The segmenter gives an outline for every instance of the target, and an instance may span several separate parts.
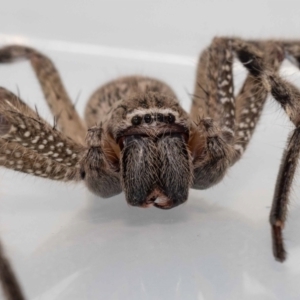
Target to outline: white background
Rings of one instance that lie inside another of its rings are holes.
[[[270,231],[268,217],[280,160],[289,131],[293,128],[277,104],[270,98],[251,143],[242,160],[235,165],[221,183],[207,191],[191,191],[188,203],[169,211],[134,208],[127,205],[123,194],[110,199],[100,199],[90,194],[83,185],[63,184],[31,177],[1,169],[0,178],[0,235],[28,299],[37,300],[60,299],[119,299],[126,300],[161,299],[165,300],[182,299],[214,300],[219,299],[285,299],[300,299],[300,185],[294,182],[288,221],[284,234],[289,256],[283,265],[272,258]],[[172,86],[181,100],[184,108],[189,109],[190,101],[188,94],[193,92],[195,64],[198,54],[217,35],[236,35],[246,38],[300,38],[299,1],[236,1],[136,1],[57,1],[0,1],[0,44],[23,41],[37,47],[52,58],[60,72],[70,96],[74,99],[79,95],[78,109],[82,115],[87,98],[101,84],[120,75],[137,74],[153,76],[164,80]],[[42,94],[29,64],[0,65],[0,85],[20,93],[22,98],[31,105],[36,104],[40,113],[52,122]],[[300,81],[296,68],[286,64],[284,77],[294,82]],[[242,78],[241,68],[237,65],[236,76]]]

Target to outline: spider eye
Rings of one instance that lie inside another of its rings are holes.
[[[157,121],[162,122],[164,121],[164,117],[163,114],[159,113],[157,115]]]
[[[150,114],[145,114],[144,119],[146,123],[151,123],[152,122],[152,118]]]
[[[174,123],[175,121],[175,116],[174,115],[170,113],[169,115],[168,113],[168,116],[166,118],[167,123]]]
[[[131,121],[133,125],[140,125],[142,120],[142,117],[140,116],[134,116]]]

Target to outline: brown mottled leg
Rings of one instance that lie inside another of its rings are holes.
[[[0,165],[12,169],[22,172],[46,178],[58,180],[79,180],[79,161],[83,151],[83,147],[65,136],[43,120],[23,102],[16,96],[3,88],[0,88]]]
[[[158,80],[151,78],[139,76],[128,76],[110,82],[104,85],[94,92],[87,104],[85,111],[85,119],[88,127],[94,126],[100,122],[105,123],[114,103],[120,100],[131,96],[136,93],[144,93],[152,91],[157,92],[168,95],[174,98],[176,98],[175,94],[169,86],[162,82]]]
[[[283,155],[280,169],[278,175],[270,217],[270,221],[272,228],[273,248],[273,252],[276,259],[281,262],[286,259],[286,253],[284,246],[282,235],[282,230],[284,227],[287,216],[287,208],[289,201],[289,196],[299,158],[300,150],[300,131],[299,127],[300,121],[300,107],[299,103],[300,95],[300,91],[294,86],[281,78],[276,72],[280,63],[283,59],[286,50],[283,42],[270,42],[267,44],[273,46],[274,52],[268,55],[268,53],[265,54],[271,63],[266,63],[267,68],[262,65],[256,64],[256,68],[252,70],[249,69],[250,73],[260,78],[262,86],[269,92],[285,111],[289,117],[291,121],[295,124],[296,128],[289,138],[287,147]],[[289,43],[290,51],[289,55],[293,55],[297,60],[297,52],[290,53],[295,50]],[[273,69],[269,67],[273,64]]]
[[[50,59],[33,49],[21,46],[8,46],[0,49],[0,63],[14,62],[20,59],[26,59],[30,60],[32,66],[42,87],[45,97],[50,108],[57,121],[57,123],[62,132],[77,142],[83,142],[85,137],[86,131],[85,125],[80,118],[65,89],[58,73]]]
[[[289,60],[299,68],[300,68],[300,41],[278,41],[281,42],[285,50],[286,58]]]
[[[98,125],[90,128],[88,130],[86,141],[88,148],[84,153],[81,160],[80,173],[81,177],[90,191],[99,196],[105,198],[111,197],[122,192],[122,190],[119,175],[119,162],[113,149],[109,148],[110,144],[105,142],[102,125]]]
[[[21,288],[13,271],[9,261],[5,256],[3,248],[0,241],[0,280],[2,284],[2,288],[7,300],[25,300],[25,297],[22,292]]]
[[[206,188],[220,181],[223,177],[228,167],[238,160],[248,143],[261,113],[268,91],[272,92],[268,85],[270,78],[277,78],[276,74],[279,66],[283,59],[283,50],[280,44],[273,42],[262,42],[264,43],[253,42],[249,43],[238,39],[233,39],[231,45],[234,52],[249,71],[249,74],[236,100],[236,116],[237,128],[235,128],[235,139],[231,136],[229,132],[224,131],[225,128],[209,119],[203,118],[198,121],[197,131],[203,139],[198,156],[197,151],[193,151],[194,163],[195,167],[194,174],[194,188]],[[219,101],[234,89],[231,81],[228,88],[226,79],[221,71],[228,69],[231,71],[232,64],[222,58],[223,49],[221,47],[219,59],[215,54],[215,60],[218,64],[209,64],[210,60],[206,61],[201,58],[197,73],[196,93],[193,104],[192,111],[192,115],[194,119],[198,116],[195,112],[201,113],[197,107],[197,103],[202,103],[198,106],[204,107],[204,112],[209,113],[210,109],[216,105],[223,107],[227,101]],[[233,103],[229,102],[230,106],[224,107],[224,111],[227,111],[229,118],[234,118],[234,114],[230,114],[230,110],[235,108]],[[213,95],[218,98],[211,99],[211,89],[215,89]],[[207,57],[210,52],[211,46],[203,55]],[[201,70],[201,64],[209,70],[210,71]],[[223,43],[225,41],[217,39],[213,42]],[[218,116],[220,109],[216,109],[214,115]],[[234,122],[229,122],[231,128],[234,128]],[[197,91],[203,94],[198,97]],[[268,72],[271,72],[272,76],[267,76]],[[216,49],[212,53],[218,53]],[[218,119],[222,119],[221,115]]]
[[[252,74],[248,74],[244,84],[236,99],[237,112],[236,117],[237,121],[235,150],[237,150],[237,158],[238,160],[246,148],[253,134],[255,128],[261,115],[262,110],[268,95],[268,93],[260,77],[254,76]],[[268,42],[254,42],[250,44],[236,39],[235,44],[237,54],[246,56],[246,53],[239,54],[239,50],[247,53],[249,60],[243,62],[251,65],[251,59],[249,56],[254,57],[258,57],[259,61],[264,64],[264,69],[272,70],[275,74],[277,71],[284,58],[284,53],[283,49],[279,43],[270,41]],[[253,66],[253,69],[262,67]]]
[[[282,157],[282,161],[277,180],[276,186],[270,218],[270,222],[272,227],[273,243],[273,250],[275,258],[279,261],[284,261],[286,257],[282,236],[282,230],[284,227],[287,216],[287,208],[289,201],[290,192],[299,158],[300,148],[300,104],[300,92],[298,89],[275,74],[270,74],[266,73],[264,76],[267,85],[270,89],[272,96],[278,101],[289,117],[291,121],[295,124],[296,128],[288,140],[287,147]]]
[[[224,38],[215,38],[210,47],[201,54],[197,71],[197,77],[195,87],[195,93],[191,112],[191,116],[197,124],[190,143],[190,148],[197,150],[192,150],[194,159],[194,188],[203,189],[207,188],[219,182],[224,176],[229,166],[231,166],[237,155],[237,151],[234,148],[236,125],[236,113],[232,69],[233,57],[232,40]],[[202,142],[198,142],[197,136],[201,136]]]
[[[201,117],[208,117],[216,120],[220,120],[220,126],[224,125],[228,128],[233,131],[235,130],[235,105],[233,79],[232,69],[233,55],[230,39],[219,38],[215,38],[209,48],[203,51],[200,57],[197,69],[197,77],[195,85],[195,89],[191,111],[191,118],[196,121]]]

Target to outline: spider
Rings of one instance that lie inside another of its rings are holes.
[[[216,37],[200,56],[190,114],[186,113],[180,105],[175,94],[168,85],[156,79],[139,76],[130,76],[116,79],[99,88],[91,97],[86,106],[85,121],[81,120],[74,107],[51,60],[34,49],[15,45],[0,48],[0,63],[6,63],[25,58],[31,62],[55,121],[52,127],[38,113],[27,106],[20,98],[4,88],[0,88],[0,165],[18,171],[45,178],[61,181],[84,181],[89,190],[100,197],[109,197],[124,192],[127,202],[133,206],[145,207],[154,206],[161,209],[170,209],[187,201],[189,189],[206,189],[221,181],[229,168],[240,159],[251,138],[269,92],[282,107],[296,127],[289,138],[278,175],[270,218],[273,243],[273,253],[276,260],[283,262],[286,258],[282,235],[282,230],[286,221],[288,200],[300,150],[300,131],[298,127],[300,119],[299,90],[278,76],[278,69],[286,57],[299,66],[300,60],[300,42],[275,40],[258,41],[235,38]],[[249,72],[237,97],[234,93],[232,66],[236,56]]]

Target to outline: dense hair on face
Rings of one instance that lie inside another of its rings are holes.
[[[159,163],[157,159],[157,148],[153,140],[147,137],[137,136],[131,136],[125,139],[125,146],[122,152],[121,165],[121,179],[124,192],[128,203],[134,206],[142,206],[150,193],[158,182],[158,175]]]
[[[188,193],[192,180],[192,171],[193,169],[191,156],[186,144],[182,135],[174,134],[175,135],[166,136],[159,139],[157,143],[158,151],[160,162],[160,172],[159,176],[160,180],[160,185],[165,195],[170,199],[173,204],[172,207],[176,206],[186,201],[188,197]]]
[[[122,183],[128,203],[134,206],[146,206],[158,197],[162,197],[166,200],[165,206],[159,208],[170,208],[178,205],[186,201],[188,197],[188,191],[190,187],[192,179],[192,167],[191,156],[182,135],[177,134],[163,136],[159,138],[136,136],[130,136],[125,139],[125,146],[122,152],[121,165]]]

